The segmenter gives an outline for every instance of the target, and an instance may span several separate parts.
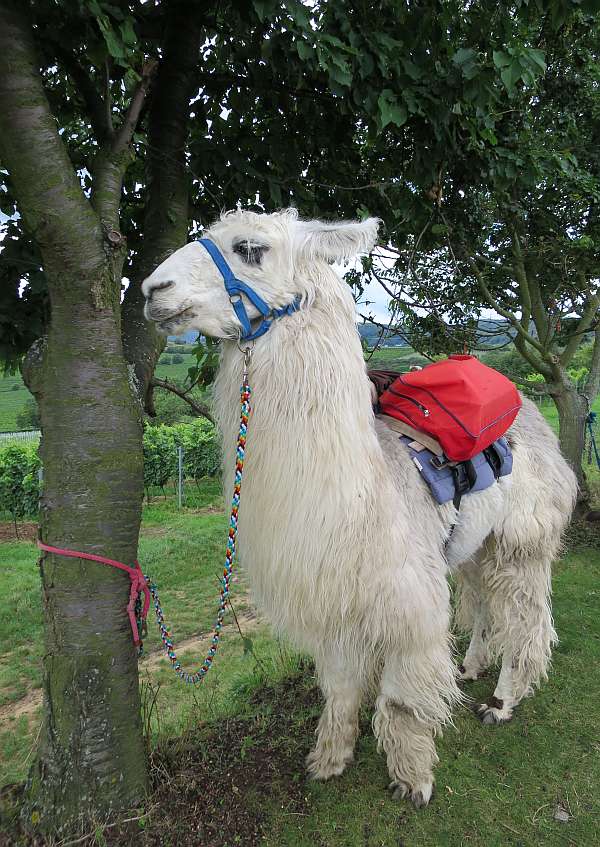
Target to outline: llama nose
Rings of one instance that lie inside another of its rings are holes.
[[[170,288],[175,285],[175,281],[161,281],[151,282],[147,281],[144,286],[144,293],[147,300],[150,301],[155,291],[162,291]]]

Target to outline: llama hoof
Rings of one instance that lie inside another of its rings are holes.
[[[332,777],[341,775],[347,766],[353,759],[353,753],[351,752],[344,757],[334,757],[313,749],[306,757],[306,765],[310,779],[324,781]]]
[[[392,799],[397,800],[404,800],[407,796],[418,810],[428,805],[433,795],[434,785],[433,781],[420,783],[413,788],[409,784],[399,780],[394,780],[388,785],[388,789],[392,794]]]
[[[461,664],[458,668],[458,681],[473,681],[477,680],[480,672],[474,669],[467,670],[464,665]]]
[[[496,698],[491,698],[491,702],[475,704],[473,710],[484,725],[496,725],[506,723],[512,719],[513,713],[512,709],[504,707],[503,701]]]

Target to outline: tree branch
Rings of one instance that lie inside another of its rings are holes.
[[[0,0],[0,150],[3,163],[7,168],[19,199],[20,210],[39,247],[47,269],[81,272],[82,246],[86,252],[87,265],[91,268],[103,265],[105,261],[100,223],[83,193],[64,144],[58,132],[43,86],[30,25],[22,11],[24,4]]]
[[[600,305],[600,292],[597,292],[588,299],[576,329],[568,341],[560,357],[560,362],[565,368],[569,365],[581,342],[583,336],[591,327],[597,312]]]
[[[121,125],[97,154],[93,168],[93,187],[91,201],[106,227],[118,234],[119,228],[119,212],[123,177],[132,159],[130,144],[138,122],[151,80],[157,68],[157,63],[153,60],[147,62],[142,73],[142,77],[132,97],[126,114]]]
[[[185,153],[189,129],[190,101],[197,89],[196,77],[203,23],[194,2],[170,3],[163,54],[151,92],[148,121],[148,151],[146,163],[148,189],[144,217],[143,242],[131,272],[131,282],[122,305],[123,344],[127,360],[134,365],[142,399],[146,402],[150,383],[157,359],[165,343],[164,337],[145,321],[143,314],[144,299],[141,290],[141,282],[172,252],[185,244],[188,238],[189,182]]]
[[[88,114],[97,141],[100,146],[112,135],[112,124],[107,119],[104,100],[98,92],[93,80],[73,53],[57,44],[56,51],[58,57],[82,98]]]
[[[589,373],[585,385],[585,394],[591,405],[597,396],[600,390],[600,325],[595,328],[592,357]]]
[[[543,360],[547,359],[548,354],[541,343],[526,330],[515,314],[504,308],[492,294],[489,289],[482,274],[473,259],[467,255],[466,259],[472,271],[475,276],[481,291],[488,302],[498,313],[507,319],[516,330],[518,335],[521,339],[539,352]]]
[[[182,389],[166,380],[163,380],[153,377],[150,382],[151,388],[161,388],[174,394],[186,402],[192,409],[197,416],[207,418],[210,422],[214,424],[214,419],[207,405],[196,400],[190,396],[189,392]]]
[[[158,62],[155,60],[151,60],[145,63],[142,72],[142,77],[133,95],[125,117],[121,125],[115,134],[114,140],[111,146],[111,155],[118,156],[127,149],[132,139],[139,120],[140,114],[146,98],[147,93],[153,77],[158,67]]]

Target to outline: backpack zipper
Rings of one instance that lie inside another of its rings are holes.
[[[407,395],[400,393],[389,387],[388,390],[393,394],[406,400],[407,400],[417,407],[418,407],[425,417],[429,416],[430,412],[429,409],[413,398]]]

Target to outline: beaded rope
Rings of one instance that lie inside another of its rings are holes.
[[[188,673],[181,666],[176,654],[160,603],[157,587],[146,574],[146,582],[152,596],[158,627],[166,653],[176,674],[186,683],[194,685],[202,681],[210,669],[218,647],[226,607],[230,593],[230,583],[235,555],[241,485],[243,472],[248,421],[251,409],[250,399],[251,389],[249,385],[247,367],[249,362],[250,352],[246,350],[241,396],[240,425],[236,451],[236,464],[230,521],[223,574],[221,580],[220,599],[210,647],[202,665],[195,673]],[[139,607],[138,626],[141,633],[144,628],[140,602]]]

